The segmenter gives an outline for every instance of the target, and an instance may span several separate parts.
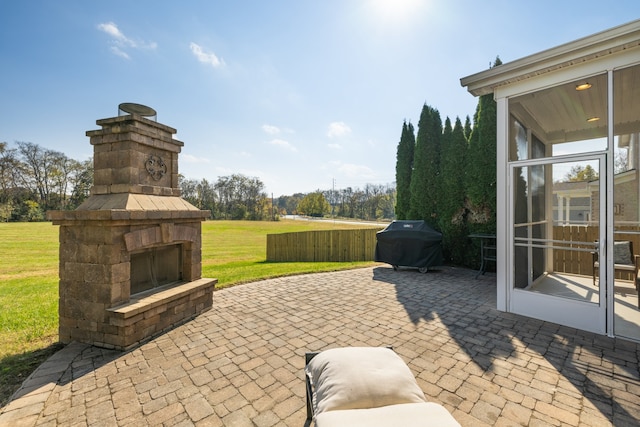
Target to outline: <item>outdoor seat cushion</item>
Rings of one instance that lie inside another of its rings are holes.
[[[424,395],[407,365],[393,350],[382,347],[347,347],[326,350],[315,356],[304,369],[313,390],[312,402],[315,416],[330,411],[357,409],[366,409],[390,405],[409,403],[426,403]]]
[[[621,265],[633,265],[633,255],[631,252],[631,246],[629,241],[615,241],[614,244],[614,264]]]
[[[420,403],[414,403],[390,405],[376,408],[366,409],[337,410],[324,412],[315,417],[315,427],[381,427],[385,426],[416,427],[430,426],[445,427],[460,427],[460,425],[444,407],[432,402],[424,402]]]

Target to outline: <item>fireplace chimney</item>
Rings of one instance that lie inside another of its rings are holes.
[[[102,347],[125,350],[165,330],[190,319],[212,307],[212,295],[217,279],[201,278],[201,222],[210,216],[210,212],[200,210],[181,198],[178,182],[178,156],[184,144],[173,137],[177,130],[155,121],[155,110],[139,104],[120,103],[118,117],[96,120],[101,129],[85,132],[94,148],[94,181],[90,197],[74,211],[50,211],[47,217],[60,227],[59,272],[59,340],[64,343],[79,341]]]

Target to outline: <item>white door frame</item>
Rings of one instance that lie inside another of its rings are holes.
[[[507,276],[506,287],[507,299],[510,312],[527,316],[601,334],[607,333],[607,304],[608,282],[606,278],[609,268],[609,263],[604,256],[600,261],[602,266],[608,266],[599,270],[599,297],[597,303],[571,299],[514,288],[514,201],[513,188],[514,170],[519,167],[581,161],[598,161],[600,178],[599,183],[599,254],[606,254],[605,244],[608,240],[607,226],[608,186],[610,180],[606,179],[608,167],[606,151],[584,154],[552,157],[510,162],[507,173],[507,210],[508,214],[507,229],[506,272]]]

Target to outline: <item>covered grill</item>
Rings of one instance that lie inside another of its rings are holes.
[[[391,265],[396,269],[400,266],[419,268],[421,272],[426,272],[429,267],[443,265],[442,245],[441,247],[442,234],[428,226],[423,220],[404,220],[402,221],[394,221],[376,235],[377,240],[375,254],[375,261],[387,263]]]

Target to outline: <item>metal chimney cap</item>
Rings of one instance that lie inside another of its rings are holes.
[[[157,112],[152,108],[141,104],[133,103],[120,103],[118,109],[119,107],[118,115],[124,115],[120,113],[132,114],[136,114],[145,117],[155,118],[157,116]]]

